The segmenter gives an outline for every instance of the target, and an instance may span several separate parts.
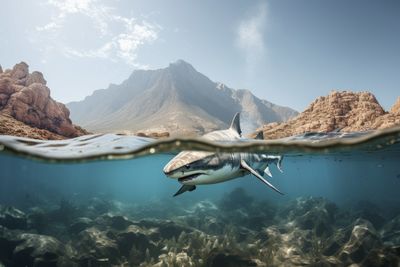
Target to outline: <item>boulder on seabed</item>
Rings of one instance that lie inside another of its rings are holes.
[[[27,227],[27,217],[25,213],[13,207],[9,206],[6,207],[0,206],[0,225],[1,225],[10,229],[26,229]]]
[[[360,201],[354,206],[353,211],[354,215],[356,218],[361,218],[367,220],[372,223],[372,224],[375,228],[376,229],[380,229],[384,224],[386,220],[382,214],[380,208],[376,205],[368,201]]]
[[[122,231],[116,234],[115,238],[119,248],[121,255],[122,255],[130,259],[131,263],[137,265],[146,260],[146,257],[152,257],[154,258],[158,256],[160,251],[155,244],[151,239],[157,233],[157,229],[145,229],[140,227],[136,225],[130,225],[129,227]]]
[[[81,255],[79,257],[81,262],[95,263],[100,262],[104,263],[109,265],[118,263],[119,253],[118,246],[115,241],[108,236],[106,232],[100,230],[95,227],[91,227],[79,233],[78,237],[78,241],[76,244],[77,249]]]
[[[363,262],[363,261],[374,248],[381,246],[381,242],[378,234],[373,225],[368,221],[363,219],[359,219],[355,221],[355,222],[349,239],[344,245],[339,252],[338,258],[345,264],[349,265],[353,263],[359,264]]]
[[[385,224],[380,232],[383,241],[386,245],[393,246],[400,246],[400,215],[392,219],[387,223]]]
[[[160,236],[160,238],[165,239],[178,238],[181,234],[183,232],[189,233],[194,231],[194,229],[174,222],[169,220],[142,220],[136,224],[140,226],[140,227],[149,228],[157,228]]]
[[[93,224],[93,220],[89,218],[85,217],[79,217],[81,218],[77,218],[74,222],[70,224],[69,229],[70,232],[74,234],[76,234],[92,226]]]
[[[290,205],[286,208],[278,214],[283,220],[287,217],[288,224],[292,224],[297,226],[303,230],[312,230],[318,237],[330,235],[332,233],[334,224],[336,219],[336,214],[338,209],[336,205],[323,198],[319,197],[309,197],[305,198],[304,197],[296,199],[294,202],[288,204]]]
[[[119,215],[114,215],[107,213],[96,218],[94,222],[99,228],[104,229],[110,228],[118,230],[122,230],[132,224],[132,223],[127,217]]]
[[[62,243],[55,238],[50,236],[26,233],[24,233],[19,236],[19,238],[22,242],[16,246],[13,252],[13,261],[15,264],[15,266],[58,266],[58,261],[61,256],[63,256],[64,247]]]

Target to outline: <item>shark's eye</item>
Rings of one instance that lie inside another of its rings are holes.
[[[186,169],[190,169],[190,165],[188,164],[186,164],[185,167]]]

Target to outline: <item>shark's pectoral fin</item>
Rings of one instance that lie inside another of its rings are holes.
[[[194,185],[182,185],[180,189],[173,195],[174,197],[183,193],[187,191],[192,191],[196,189],[196,186]]]
[[[243,160],[241,160],[241,167],[244,169],[248,171],[261,181],[278,193],[283,195],[283,193],[270,183],[265,179],[258,173],[254,170]]]

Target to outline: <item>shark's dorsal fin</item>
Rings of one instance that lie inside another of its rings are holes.
[[[263,131],[259,131],[256,136],[255,139],[258,140],[264,140],[264,136]]]
[[[235,131],[236,131],[240,136],[242,132],[240,126],[240,113],[238,113],[240,112],[236,113],[231,123],[230,128],[231,129]]]
[[[283,193],[270,183],[265,179],[258,173],[254,170],[242,159],[241,162],[241,167],[246,170],[248,171],[261,181],[278,193],[283,195]]]

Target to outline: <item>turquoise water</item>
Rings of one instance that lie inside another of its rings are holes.
[[[25,213],[28,219],[28,226],[22,230],[29,233],[52,235],[61,240],[67,240],[72,247],[81,241],[66,230],[77,218],[89,216],[83,208],[98,199],[111,204],[103,211],[91,211],[92,220],[101,217],[103,213],[122,216],[134,223],[142,219],[157,220],[170,220],[174,223],[198,229],[208,235],[216,236],[212,229],[204,229],[188,222],[195,217],[214,216],[217,222],[221,216],[215,214],[212,208],[199,214],[186,211],[207,201],[216,205],[223,218],[232,216],[231,223],[241,216],[232,212],[243,209],[247,217],[253,216],[246,209],[246,200],[254,204],[248,209],[255,213],[256,207],[271,207],[278,209],[286,205],[298,205],[300,199],[322,199],[337,206],[341,210],[359,214],[356,208],[368,203],[369,210],[375,209],[385,223],[374,226],[378,232],[400,214],[400,154],[399,131],[392,131],[364,141],[366,134],[348,135],[305,135],[276,142],[255,142],[245,141],[241,144],[206,144],[206,150],[227,150],[260,152],[284,155],[282,174],[272,165],[271,170],[273,177],[268,179],[286,195],[277,194],[250,175],[220,184],[199,186],[192,192],[187,192],[177,197],[171,197],[180,187],[178,182],[165,176],[162,171],[165,164],[181,149],[190,147],[195,148],[200,144],[189,140],[168,140],[164,143],[143,138],[110,136],[91,139],[91,143],[70,145],[72,141],[65,141],[63,146],[54,142],[41,142],[35,146],[28,142],[19,143],[12,138],[2,136],[3,151],[0,155],[0,206],[13,206]],[[58,209],[65,202],[81,210],[82,215],[77,215],[65,224],[59,221],[48,221],[47,229],[59,224],[59,234],[56,230],[37,230],[30,224],[29,217],[38,207],[46,214]],[[125,261],[126,266],[151,266],[163,261],[166,251],[154,252],[153,261],[140,258],[140,263],[126,255],[113,259],[105,252],[91,252],[91,258],[99,266],[118,265]],[[233,223],[232,229],[246,229],[254,232],[254,243],[258,235],[275,225],[285,225],[277,212],[274,216],[275,224],[263,219],[254,228],[248,223],[241,225]],[[242,247],[239,251],[225,251],[229,246],[220,246],[224,254],[253,259],[262,257],[251,249]],[[183,250],[190,259],[204,257],[203,261],[197,261],[194,266],[217,266],[217,260],[212,263],[205,263],[210,256],[194,256],[195,252]],[[282,259],[269,258],[263,264],[271,265],[292,264],[293,256],[286,257]],[[11,266],[17,266],[10,257],[0,254],[0,263]],[[229,195],[238,188],[244,189],[237,196],[229,199]],[[85,266],[80,257],[75,255],[74,265]],[[352,225],[358,215],[350,216],[344,224]],[[309,259],[309,251],[300,251],[300,258]],[[175,249],[170,248],[176,258],[181,249],[177,244]],[[375,245],[380,249],[400,244],[393,241],[390,245]],[[333,255],[335,259],[341,259],[342,251]],[[232,206],[217,204],[232,200]],[[358,263],[365,262],[369,249]],[[330,261],[321,254],[314,258]],[[236,238],[237,246],[250,241],[240,241]],[[357,260],[352,259],[341,263],[357,263]],[[333,228],[339,228],[339,222],[332,222]],[[56,266],[62,266],[58,254]],[[33,255],[28,262],[34,266]],[[248,262],[236,266],[249,266]],[[320,238],[324,243],[329,237]],[[104,137],[111,142],[107,146]],[[335,144],[345,140],[346,144]],[[290,210],[296,210],[297,206],[293,206]],[[234,263],[242,260],[235,258]],[[100,263],[104,257],[106,263]],[[260,206],[254,203],[265,203]]]
[[[250,175],[220,184],[199,186],[196,191],[179,196],[176,201],[215,199],[236,187],[240,186],[246,189],[253,197],[270,199],[276,201],[285,201],[301,196],[322,196],[339,203],[355,200],[367,199],[378,204],[382,204],[399,200],[400,178],[400,157],[399,153],[382,151],[370,153],[323,155],[307,155],[285,156],[283,164],[283,174],[272,166],[273,177],[270,181],[284,192],[284,196],[278,195],[266,187]],[[68,198],[75,195],[89,197],[104,194],[114,197],[122,201],[139,202],[146,201],[150,198],[170,198],[180,186],[178,182],[165,176],[162,170],[165,165],[174,155],[156,155],[127,160],[101,161],[73,164],[63,163],[53,164],[7,155],[0,155],[1,180],[0,195],[1,202],[12,205],[24,204],[24,198],[26,194],[54,196]]]

